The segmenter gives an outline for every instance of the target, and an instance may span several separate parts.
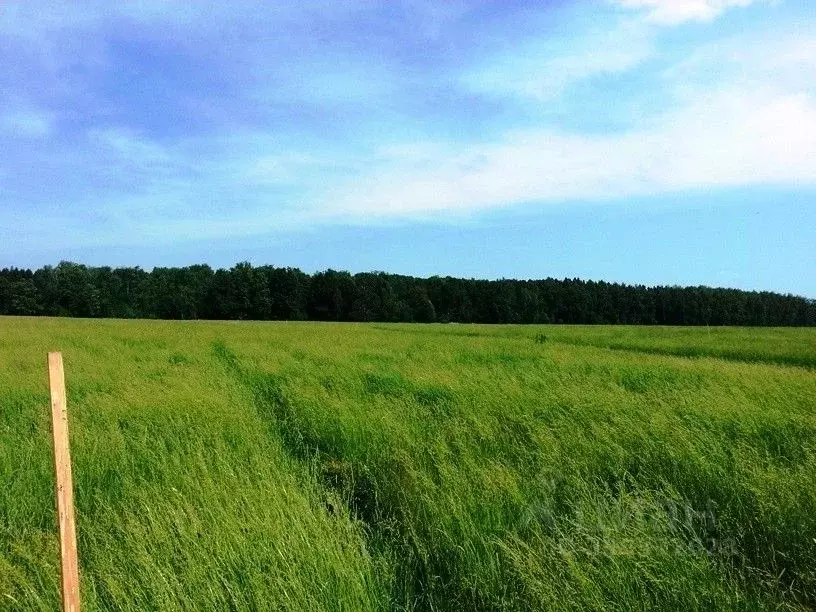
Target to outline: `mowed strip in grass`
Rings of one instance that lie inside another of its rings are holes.
[[[0,318],[0,609],[51,610],[58,608],[58,565],[45,354],[61,348],[67,370],[83,602],[86,610],[286,609],[290,610],[635,609],[809,609],[816,601],[816,372],[789,364],[779,354],[814,359],[814,330],[522,327],[112,321]],[[746,359],[686,358],[636,350],[641,347],[677,352],[684,344],[728,355],[744,346]],[[626,342],[626,350],[609,350],[610,342]]]

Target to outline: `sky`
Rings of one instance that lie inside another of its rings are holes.
[[[490,278],[579,278],[652,285],[710,285],[785,292],[816,298],[816,9],[810,0],[559,0],[530,2],[411,0],[327,2],[58,2],[1,0],[0,5],[0,266],[37,267],[65,260],[110,266],[233,265],[240,261],[313,270],[334,269]]]

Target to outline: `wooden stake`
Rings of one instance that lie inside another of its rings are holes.
[[[80,612],[78,565],[74,512],[72,479],[65,384],[62,356],[60,352],[50,352],[48,357],[56,482],[56,491],[61,551],[61,575],[63,612]]]

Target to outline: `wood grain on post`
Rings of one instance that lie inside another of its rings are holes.
[[[67,407],[62,356],[60,352],[50,352],[48,357],[56,482],[57,511],[58,515],[61,553],[61,577],[63,612],[80,612],[78,563],[74,511],[72,477],[69,443]]]

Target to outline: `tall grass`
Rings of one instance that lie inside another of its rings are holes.
[[[616,350],[630,350],[648,353],[692,357],[712,357],[737,361],[771,363],[816,368],[816,336],[812,328],[749,328],[727,327],[674,327],[656,326],[647,328],[632,326],[548,326],[552,340],[569,344],[594,346]],[[509,328],[514,332],[520,328]]]
[[[655,328],[629,329],[621,340],[617,329],[450,326],[373,326],[346,324],[181,323],[0,319],[0,608],[49,610],[57,608],[57,554],[44,360],[47,349],[62,348],[66,362],[78,518],[82,595],[87,609],[461,610],[466,609],[808,609],[816,603],[816,373],[779,363],[779,354],[813,358],[813,332],[798,329],[794,348],[779,348],[776,331],[734,330],[705,345],[708,350],[737,350],[744,334],[747,359],[681,358],[638,349],[701,343],[696,335]],[[626,350],[608,350],[609,337],[628,344]]]

